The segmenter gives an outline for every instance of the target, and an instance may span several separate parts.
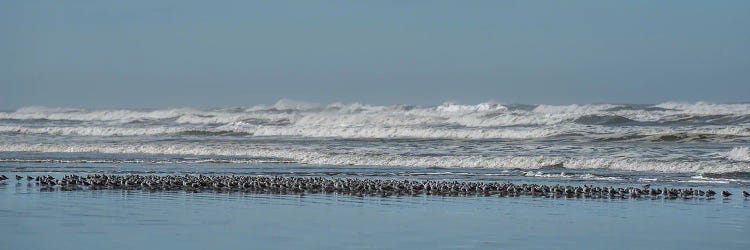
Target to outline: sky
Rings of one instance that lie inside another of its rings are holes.
[[[448,101],[470,104],[482,102],[563,104],[572,103],[658,103],[667,101],[750,102],[750,1],[605,1],[410,1],[196,1],[112,0],[69,1],[0,0],[0,110],[30,106],[101,108],[240,107],[273,103],[282,98],[319,103],[415,104],[420,105],[439,104]]]

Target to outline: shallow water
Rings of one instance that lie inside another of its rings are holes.
[[[475,105],[446,104],[435,106],[339,104],[304,105],[283,100],[271,106],[208,109],[106,110],[32,107],[0,112],[0,173],[12,178],[0,185],[0,249],[149,249],[172,248],[203,249],[230,248],[322,249],[339,248],[457,248],[722,249],[750,249],[750,200],[741,197],[742,190],[750,191],[750,104],[694,103],[546,105],[482,103]],[[425,180],[485,181],[619,187],[659,187],[728,190],[736,194],[728,199],[597,199],[513,197],[448,197],[434,196],[358,197],[330,194],[285,195],[230,193],[151,192],[116,190],[42,192],[39,186],[12,179],[16,176],[91,174],[166,174],[314,176],[332,178],[375,178]]]
[[[196,109],[192,108],[144,110],[115,109],[111,110],[29,107],[11,111],[0,111],[0,152],[22,152],[160,155],[167,154],[189,157],[220,157],[232,162],[288,162],[316,165],[358,165],[483,168],[508,169],[515,168],[530,169],[560,164],[569,169],[598,169],[684,173],[750,173],[750,103],[730,104],[694,103],[543,105],[484,103],[474,105],[462,105],[451,103],[435,106],[341,104],[309,105],[282,100],[274,105],[239,108]],[[15,160],[3,156],[0,160]]]
[[[439,248],[443,249],[466,248],[516,248],[667,249],[746,249],[750,244],[750,201],[741,198],[708,200],[647,200],[569,199],[474,197],[357,197],[341,195],[280,195],[225,193],[150,192],[112,190],[39,192],[38,188],[24,184],[0,185],[0,237],[7,249],[125,249],[142,248],[223,249],[239,247],[265,249],[396,248]]]
[[[390,248],[491,249],[505,248],[674,249],[747,249],[750,244],[750,200],[740,197],[741,190],[750,190],[744,179],[698,178],[688,175],[624,172],[580,173],[551,168],[531,172],[484,169],[463,169],[361,166],[322,166],[291,164],[203,163],[178,164],[172,163],[6,163],[0,164],[0,173],[12,177],[0,186],[0,241],[11,249],[85,249],[182,248],[189,249],[244,248],[273,249]],[[325,176],[332,178],[384,178],[559,183],[575,185],[626,186],[649,184],[655,186],[708,188],[735,192],[731,198],[680,200],[505,197],[458,197],[424,196],[361,197],[333,194],[282,195],[274,194],[158,192],[114,190],[42,192],[35,183],[11,178],[16,175],[25,176],[100,173],[175,173]]]

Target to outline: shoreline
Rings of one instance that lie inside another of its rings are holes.
[[[461,181],[375,179],[271,176],[237,175],[113,175],[100,174],[80,175],[68,174],[59,180],[51,175],[31,176],[15,176],[16,183],[24,182],[38,186],[41,191],[112,190],[173,191],[198,192],[234,192],[284,194],[311,194],[320,193],[343,194],[357,196],[417,196],[421,195],[438,196],[478,196],[513,197],[526,196],[552,198],[628,199],[714,199],[718,197],[750,197],[748,190],[733,194],[725,190],[682,188],[652,187],[648,184],[639,187],[631,186],[623,187],[584,185],[537,184],[533,183],[516,184],[509,182],[485,182]],[[14,180],[3,175],[0,179],[0,183],[5,184]]]

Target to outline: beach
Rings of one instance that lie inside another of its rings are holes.
[[[319,105],[282,100],[275,104],[231,109],[165,109],[147,110],[67,109],[36,107],[0,112],[0,174],[9,178],[0,182],[0,241],[11,249],[94,248],[104,245],[112,249],[153,248],[181,248],[200,249],[237,247],[276,249],[384,248],[495,249],[499,248],[724,249],[747,249],[750,226],[749,201],[742,193],[750,190],[750,162],[748,150],[749,104],[669,103],[646,105],[597,104],[585,105],[533,105],[486,103],[463,105],[448,103],[432,106],[340,104]]]

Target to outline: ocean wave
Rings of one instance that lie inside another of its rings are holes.
[[[745,183],[750,182],[747,180],[732,178],[710,177],[702,175],[698,175],[696,176],[691,176],[690,180],[679,181],[681,182],[700,183],[721,184],[726,184],[734,182],[738,182]]]
[[[445,103],[435,108],[437,111],[446,112],[476,112],[499,111],[504,111],[508,109],[508,108],[502,105],[495,103],[482,103],[475,105],[462,105],[454,103]]]
[[[582,125],[577,125],[546,127],[478,127],[417,125],[359,124],[344,117],[330,117],[330,119],[317,119],[291,124],[287,121],[253,120],[245,120],[224,125],[208,126],[163,125],[134,127],[95,125],[52,126],[0,125],[0,134],[23,135],[27,134],[57,136],[95,136],[99,137],[116,136],[158,136],[162,135],[223,136],[255,136],[329,138],[368,139],[387,139],[392,138],[415,139],[465,139],[474,140],[497,139],[528,139],[551,138],[566,136],[589,140],[602,141],[699,142],[703,141],[720,142],[742,141],[750,139],[750,128],[727,126],[683,129],[664,127],[650,128],[609,126],[605,127],[593,127]],[[607,121],[607,117],[598,121]]]
[[[381,139],[396,138],[451,139],[523,139],[540,138],[558,135],[557,131],[549,129],[538,129],[518,128],[497,130],[489,129],[416,128],[402,127],[343,127],[333,128],[321,126],[301,127],[273,127],[235,124],[228,126],[223,126],[216,128],[164,127],[148,127],[144,128],[87,126],[81,127],[33,127],[11,126],[0,126],[0,134],[31,134],[61,136],[95,136],[100,137],[123,136],[187,135],[200,136],[264,136],[269,137],[276,136],[299,137],[332,138],[352,138]]]
[[[566,169],[602,169],[628,171],[643,171],[689,173],[717,173],[750,172],[750,165],[746,162],[696,161],[675,161],[640,159],[624,158],[600,158],[541,156],[487,156],[465,155],[435,156],[430,155],[422,156],[411,156],[388,154],[336,153],[306,150],[302,148],[298,149],[263,147],[248,145],[224,145],[193,143],[166,144],[154,143],[122,144],[96,143],[0,143],[0,152],[53,152],[78,153],[135,154],[194,155],[217,156],[227,156],[282,159],[297,163],[321,165],[356,165],[443,167],[468,168],[525,169],[542,169],[546,166],[562,164]]]
[[[726,157],[731,160],[737,161],[741,161],[750,162],[750,148],[742,146],[740,147],[735,147],[730,151],[726,153]]]
[[[252,130],[252,134],[256,136],[284,136],[309,137],[361,138],[381,139],[394,138],[412,138],[435,139],[524,139],[541,138],[559,135],[559,132],[551,129],[532,129],[524,128],[502,129],[462,129],[440,128],[386,127],[360,127],[356,126],[342,127],[293,127],[260,127]]]
[[[171,109],[147,111],[125,110],[94,110],[74,109],[56,108],[34,107],[22,108],[14,112],[0,112],[0,119],[34,120],[32,119],[59,120],[86,121],[115,121],[121,123],[127,123],[142,120],[156,120],[176,118],[182,115],[191,113],[196,111],[192,109]]]
[[[750,115],[750,103],[730,104],[718,104],[703,102],[692,103],[674,102],[668,102],[659,104],[653,106],[664,109],[678,111],[688,114],[697,114],[710,115],[723,114],[746,115]]]
[[[41,134],[61,136],[77,135],[82,136],[128,136],[151,135],[174,134],[184,132],[189,130],[184,128],[164,127],[133,128],[111,127],[94,127],[90,126],[82,127],[33,127],[11,126],[0,126],[0,133],[23,134]]]
[[[600,130],[592,137],[600,141],[614,141],[635,142],[639,141],[654,142],[727,142],[747,140],[750,135],[750,128],[744,127],[725,126],[721,127],[685,128],[625,128],[623,129],[617,128],[609,130]]]
[[[683,114],[676,114],[672,115],[666,115],[655,121],[642,123],[642,125],[717,125],[740,124],[750,123],[750,115],[721,114],[707,115]]]
[[[605,104],[590,104],[584,105],[574,104],[572,105],[538,105],[533,111],[535,112],[548,114],[561,113],[584,114],[592,114],[602,112],[614,108],[621,107],[621,105]]]
[[[692,133],[684,132],[674,132],[672,133],[664,133],[644,136],[637,139],[641,141],[664,142],[729,142],[741,135],[718,133],[704,133],[696,132]]]
[[[175,134],[201,136],[247,136],[252,134],[247,132],[226,130],[212,129],[189,128],[171,127],[149,127],[143,128],[121,127],[97,127],[93,126],[79,127],[33,127],[11,126],[0,126],[0,134],[38,134],[60,136],[96,136],[100,137],[123,136],[142,136],[165,135],[171,135]]]
[[[585,115],[575,119],[573,122],[586,125],[622,125],[624,124],[633,123],[634,121],[625,117],[620,116],[616,115]]]
[[[448,102],[437,106],[422,106],[400,105],[381,106],[356,103],[335,103],[324,105],[283,99],[272,105],[260,105],[248,108],[214,109],[203,109],[185,108],[150,110],[95,110],[60,108],[30,107],[22,108],[12,112],[0,112],[0,119],[29,120],[37,119],[127,123],[150,120],[191,124],[226,124],[248,119],[287,120],[294,122],[312,117],[349,116],[352,121],[358,119],[396,124],[412,124],[411,120],[426,124],[437,123],[453,123],[465,126],[504,126],[527,125],[549,125],[579,121],[595,117],[625,119],[638,122],[679,123],[737,124],[750,122],[750,104],[672,103],[664,103],[652,106],[636,105],[595,104],[553,105],[524,105],[489,102],[469,105]]]
[[[0,159],[0,162],[17,163],[102,163],[111,164],[128,163],[151,164],[183,164],[206,163],[221,163],[244,164],[271,163],[290,163],[288,160],[268,158],[243,158],[239,159],[225,158],[209,158],[179,159],[74,159],[76,158],[70,159],[65,158],[59,159],[54,158],[44,159],[31,159],[9,158],[4,159]]]
[[[547,178],[566,178],[573,179],[590,180],[613,181],[622,181],[623,179],[619,177],[607,176],[601,176],[588,173],[582,174],[574,174],[562,172],[558,173],[548,173],[540,171],[527,171],[529,172],[524,172],[524,176],[528,177]]]
[[[640,140],[657,141],[669,141],[734,140],[738,137],[750,137],[750,104],[666,103],[653,106],[643,105],[588,104],[582,105],[517,105],[488,102],[471,105],[448,103],[436,106],[419,106],[399,105],[383,106],[354,103],[336,103],[324,105],[287,100],[281,100],[275,104],[268,106],[261,105],[249,108],[203,109],[184,108],[155,110],[96,110],[32,107],[24,108],[11,112],[0,112],[0,133],[95,136],[116,136],[174,134],[187,133],[212,135],[218,133],[264,136],[336,137],[345,138],[391,138],[522,139],[552,137],[563,135],[580,135],[612,141]]]

